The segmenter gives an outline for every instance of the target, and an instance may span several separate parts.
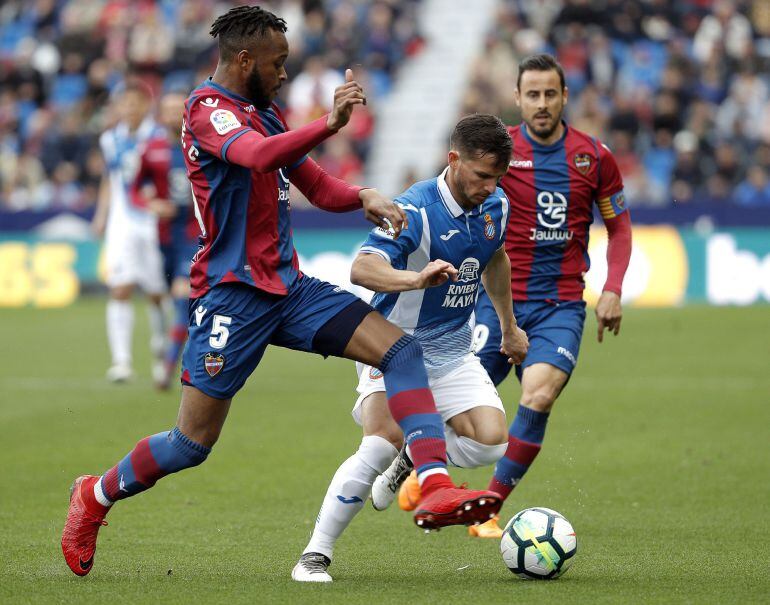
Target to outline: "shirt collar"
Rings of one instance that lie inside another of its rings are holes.
[[[439,193],[446,208],[453,217],[458,218],[466,212],[464,210],[454,198],[446,181],[446,177],[449,167],[447,166],[441,174],[437,178],[437,184]]]
[[[213,81],[212,77],[210,77],[205,81],[205,85],[215,89],[219,92],[236,100],[243,103],[252,104],[249,100],[233,92],[221,85]]]

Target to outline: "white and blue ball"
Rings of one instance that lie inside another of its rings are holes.
[[[577,550],[577,540],[573,527],[562,514],[547,508],[537,507],[523,510],[516,514],[505,527],[501,541],[501,551],[503,559],[509,570],[523,579],[555,579],[564,573],[571,564]]]

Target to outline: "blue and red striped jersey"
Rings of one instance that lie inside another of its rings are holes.
[[[300,275],[289,218],[289,188],[288,171],[298,166],[305,160],[305,156],[293,165],[269,172],[260,172],[227,162],[227,150],[234,140],[252,130],[266,137],[286,132],[288,127],[276,105],[260,111],[248,100],[215,83],[209,79],[196,88],[186,101],[182,140],[188,177],[192,185],[194,208],[202,233],[202,247],[196,255],[191,270],[191,297],[200,297],[218,283],[241,282],[273,294],[284,295]]]
[[[590,266],[587,250],[590,226],[593,221],[593,205],[596,201],[604,220],[610,219],[626,211],[622,179],[614,158],[608,148],[595,138],[566,125],[564,136],[554,144],[545,146],[534,141],[523,126],[508,127],[513,143],[513,152],[508,171],[500,183],[510,202],[510,217],[506,239],[506,250],[511,261],[513,299],[517,301],[534,300],[582,300],[584,277]]]

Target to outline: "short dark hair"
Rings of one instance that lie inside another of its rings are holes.
[[[469,155],[480,158],[491,153],[495,157],[497,166],[509,163],[512,151],[512,140],[503,122],[495,116],[487,114],[472,114],[461,119],[454,128],[450,138],[450,147],[464,155]]]
[[[283,33],[287,32],[287,25],[284,20],[276,15],[257,6],[239,6],[231,9],[226,13],[218,17],[211,26],[210,35],[218,39],[221,60],[229,61],[248,44],[247,38],[254,35],[263,36],[271,29]]]
[[[536,54],[525,57],[519,64],[518,68],[517,85],[517,89],[520,89],[522,74],[527,71],[549,71],[554,70],[558,73],[562,90],[565,88],[565,75],[562,67],[552,55],[545,53],[540,54]]]

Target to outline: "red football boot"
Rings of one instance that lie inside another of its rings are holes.
[[[93,495],[93,487],[100,477],[84,475],[77,478],[71,487],[70,504],[67,517],[63,531],[61,543],[65,560],[72,571],[79,576],[87,576],[93,565],[97,535],[100,527],[107,524],[104,518],[109,509],[99,504]]]
[[[423,496],[414,515],[415,524],[421,528],[427,530],[439,529],[446,526],[455,525],[471,525],[483,523],[494,517],[500,509],[503,501],[500,495],[494,491],[482,490],[469,490],[464,486],[456,487],[450,484],[438,487]]]

